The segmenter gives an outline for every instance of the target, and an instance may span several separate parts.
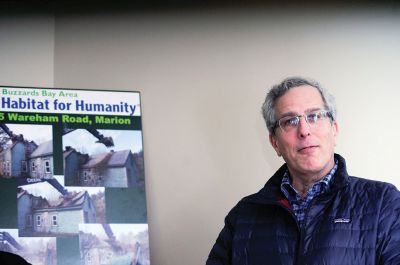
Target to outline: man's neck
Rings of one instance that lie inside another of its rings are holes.
[[[309,177],[305,178],[297,177],[292,176],[292,185],[294,188],[298,193],[303,200],[307,195],[309,190],[314,184],[315,183],[319,181],[323,176],[319,177]]]
[[[303,173],[297,172],[292,172],[289,167],[289,170],[292,182],[292,185],[301,197],[302,199],[306,197],[310,188],[317,182],[319,181],[327,175],[333,168],[335,164],[334,160],[331,161],[325,168],[318,172]]]

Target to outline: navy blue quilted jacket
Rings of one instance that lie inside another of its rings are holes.
[[[314,198],[306,212],[305,223],[304,227],[300,229],[288,202],[280,191],[280,185],[283,174],[287,168],[285,164],[279,169],[259,192],[244,198],[230,211],[225,220],[225,225],[210,253],[206,265],[390,265],[400,265],[400,193],[393,185],[349,176],[346,170],[345,160],[341,156],[334,154],[339,163],[335,174],[333,186],[330,192]]]

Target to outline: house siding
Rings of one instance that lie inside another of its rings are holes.
[[[11,177],[12,176],[11,172],[11,168],[12,150],[10,149],[4,151],[3,162],[2,160],[3,166],[3,176],[7,177]]]
[[[78,234],[79,226],[80,223],[96,223],[96,213],[90,197],[86,192],[84,195],[82,204],[78,205],[73,205],[65,207],[59,207],[55,206],[50,208],[48,204],[43,204],[43,198],[33,196],[28,194],[24,194],[18,198],[18,227],[23,235],[30,236],[38,236],[45,235],[43,236],[64,235],[74,235]],[[32,226],[28,226],[28,215],[32,215]]]
[[[64,166],[64,173],[66,187],[67,186],[79,185],[79,157],[77,153],[73,152],[72,153],[68,155],[65,159]]]
[[[126,173],[127,173],[126,168],[124,167],[119,167],[117,168],[110,168],[106,170],[105,169],[104,176],[105,174],[104,181],[104,185],[108,187],[128,187],[128,181]]]
[[[45,211],[41,210],[34,213],[35,228],[35,232],[44,233],[67,234],[78,234],[78,224],[83,222],[83,214],[82,210],[56,211],[58,210],[52,211]],[[57,216],[57,225],[53,225],[53,216]],[[37,220],[38,216],[40,216],[41,221],[39,226]]]
[[[0,174],[5,177],[21,177],[27,174],[22,169],[22,162],[27,160],[26,159],[26,148],[25,144],[21,142],[17,142],[2,152],[2,154],[0,158],[0,166],[1,170]]]
[[[21,177],[22,173],[21,171],[22,163],[23,160],[26,160],[25,155],[25,149],[24,144],[20,143],[16,143],[12,149],[11,152],[12,159],[11,160],[11,176],[17,177]]]
[[[79,156],[83,157],[83,155],[79,153],[71,153],[64,158],[65,165],[64,172],[68,185],[90,186],[97,187],[101,186],[110,187],[134,187],[142,185],[139,181],[139,174],[131,152],[124,157],[124,151],[112,152],[103,155],[103,159],[101,162],[101,154],[94,158],[86,156],[87,160],[79,159]],[[78,179],[76,179],[75,171],[79,171],[78,175]],[[85,160],[88,164],[82,164]],[[97,158],[99,161],[94,162]]]
[[[0,175],[4,177],[16,177],[49,178],[53,178],[53,159],[52,152],[41,156],[31,157],[30,156],[31,153],[39,147],[33,142],[20,141],[18,142],[14,142],[10,147],[3,151],[0,157]],[[32,172],[33,166],[35,165],[34,169]]]
[[[79,173],[80,179],[80,185],[85,186],[103,186],[104,184],[104,176],[105,172],[104,170],[94,169],[81,169]]]
[[[130,187],[134,187],[139,186],[139,173],[134,161],[132,152],[130,154],[127,161],[125,165],[126,171],[127,180],[129,188]]]
[[[87,265],[111,265],[114,254],[111,248],[109,247],[100,247],[96,248],[93,248],[88,251],[84,259],[84,264]]]
[[[33,158],[29,160],[30,177],[35,178],[39,178],[43,179],[43,178],[47,179],[53,177],[53,156],[48,155],[50,156],[45,156],[41,157]]]
[[[32,215],[32,201],[29,195],[25,194],[18,199],[18,228],[23,231],[31,230],[33,226],[28,227],[28,222],[27,224],[28,219],[28,215]]]

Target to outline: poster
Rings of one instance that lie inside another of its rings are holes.
[[[2,195],[0,221],[0,250],[18,254],[31,263],[37,265],[104,264],[149,265],[149,242],[146,204],[140,96],[139,92],[107,91],[23,87],[4,87],[0,88],[0,188]]]

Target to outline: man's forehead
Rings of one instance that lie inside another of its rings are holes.
[[[307,85],[302,85],[304,86],[293,87],[280,97],[278,99],[276,103],[276,112],[281,115],[285,113],[301,113],[319,109],[321,109],[325,106],[321,95],[318,89],[314,87]]]

